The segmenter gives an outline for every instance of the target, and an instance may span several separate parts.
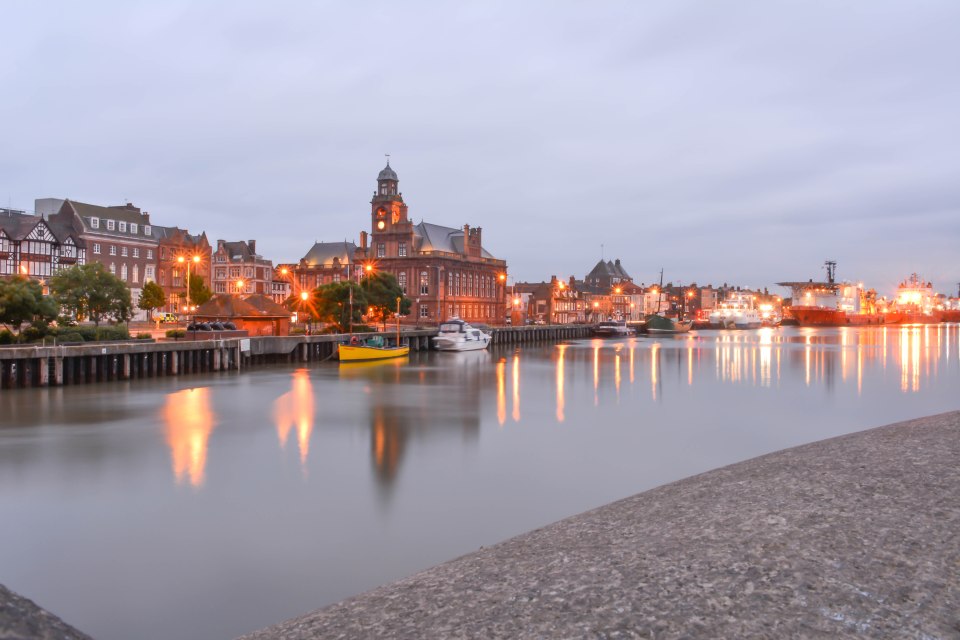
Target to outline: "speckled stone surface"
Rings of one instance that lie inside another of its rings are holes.
[[[828,638],[960,638],[960,413],[949,413],[845,436],[775,453],[673,483],[527,533],[337,604],[244,637],[248,640],[319,638]]]
[[[58,617],[42,609],[30,600],[10,591],[0,584],[0,640],[91,640],[89,636],[78,631],[65,623]]]

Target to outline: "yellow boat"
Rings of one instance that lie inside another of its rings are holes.
[[[365,341],[352,338],[350,344],[338,344],[338,359],[342,362],[353,362],[377,360],[405,357],[409,355],[409,346],[400,346],[390,347],[384,345],[382,338],[376,336]]]

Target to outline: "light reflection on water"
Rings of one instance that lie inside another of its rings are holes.
[[[663,483],[777,449],[882,424],[960,407],[960,344],[957,325],[848,329],[768,329],[746,332],[703,332],[663,339],[591,340],[460,354],[412,354],[410,361],[258,369],[240,375],[196,376],[0,394],[0,579],[98,638],[228,638],[329,603],[504,538]]]

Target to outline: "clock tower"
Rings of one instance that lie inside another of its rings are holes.
[[[398,177],[396,173],[390,166],[388,161],[387,165],[379,174],[377,179],[378,187],[371,202],[372,208],[371,230],[373,237],[402,233],[407,234],[412,233],[412,227],[408,220],[408,210],[398,190]],[[396,238],[383,238],[387,240]]]

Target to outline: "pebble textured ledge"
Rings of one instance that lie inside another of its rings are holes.
[[[785,450],[676,482],[527,533],[321,610],[246,636],[243,640],[337,638],[419,639],[428,638],[897,638],[960,639],[960,411],[911,421]]]
[[[12,592],[0,584],[0,640],[92,640],[89,636],[80,632],[66,624],[58,617],[42,609],[30,600]]]

